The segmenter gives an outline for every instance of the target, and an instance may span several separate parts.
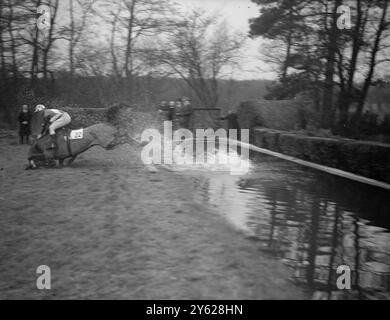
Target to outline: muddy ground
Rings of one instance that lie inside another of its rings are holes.
[[[231,226],[208,205],[197,200],[196,187],[201,178],[173,172],[161,168],[155,173],[148,171],[142,164],[137,152],[128,145],[113,151],[106,151],[97,147],[90,150],[77,159],[72,166],[62,169],[43,169],[32,171],[23,170],[28,147],[18,145],[16,136],[9,132],[0,132],[0,299],[74,299],[78,298],[95,299],[298,299],[306,297],[302,290],[289,281],[287,271],[282,263],[259,251],[256,242],[246,237]],[[38,290],[36,286],[36,270],[39,265],[48,265],[51,269],[52,279],[51,290]]]

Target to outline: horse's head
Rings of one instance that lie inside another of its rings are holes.
[[[31,119],[30,126],[31,134],[32,138],[36,139],[37,138],[41,135],[45,129],[46,124],[44,114],[44,110],[41,111],[35,112],[34,112]]]

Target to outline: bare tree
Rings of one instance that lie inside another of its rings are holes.
[[[5,48],[4,44],[3,33],[5,29],[5,24],[4,11],[4,7],[5,7],[3,3],[0,3],[0,50],[1,70],[1,83],[2,85],[5,80],[6,76],[6,71],[5,52]]]
[[[59,1],[60,0],[51,0],[46,3],[49,7],[51,11],[50,17],[50,21],[49,26],[42,45],[42,56],[43,54],[42,61],[43,76],[46,81],[48,75],[49,69],[48,71],[49,54],[52,48],[55,41],[59,39],[58,35],[54,34],[56,26],[56,20],[58,11]]]
[[[138,46],[146,39],[167,31],[175,24],[174,12],[174,8],[169,0],[118,0],[116,1],[102,2],[101,8],[103,8],[103,18],[111,25],[110,44],[110,49],[113,71],[117,78],[126,77],[128,86],[132,89],[132,79],[141,65],[136,62],[141,60],[137,55],[143,55],[144,50],[138,50]]]
[[[8,10],[9,12],[7,21],[7,25],[9,38],[10,46],[10,50],[12,62],[12,67],[13,77],[16,78],[18,77],[18,70],[16,54],[17,54],[17,45],[18,47],[17,41],[15,37],[15,31],[14,22],[18,20],[17,16],[14,11],[15,1],[11,0],[8,0],[7,3]]]
[[[119,69],[118,62],[118,60],[115,47],[116,39],[116,34],[118,27],[118,23],[120,11],[120,7],[118,6],[115,11],[115,12],[112,13],[112,19],[110,19],[111,28],[110,41],[110,52],[112,60],[112,66],[113,72],[116,78],[119,79],[121,78],[121,73]]]
[[[31,85],[33,86],[37,77],[39,70],[38,71],[39,65],[39,52],[40,54],[39,47],[40,36],[41,34],[39,28],[34,24],[32,28],[30,30],[30,39],[32,40],[27,40],[32,47],[32,54],[30,72],[30,77]],[[35,0],[37,1],[32,1],[31,7],[27,9],[33,14],[36,12],[36,7],[37,9],[40,5],[41,7],[42,1],[40,0]]]
[[[162,41],[161,47],[159,51],[159,56],[163,64],[169,67],[175,74],[183,79],[194,92],[203,105],[209,107],[216,107],[218,103],[218,80],[229,67],[234,67],[237,58],[244,41],[244,37],[240,35],[229,32],[227,25],[215,16],[209,16],[204,11],[198,10],[194,10],[191,14],[180,23],[170,35],[166,41]]]
[[[0,106],[4,115],[4,117],[8,123],[12,123],[12,117],[14,113],[13,106],[15,98],[15,92],[17,89],[17,82],[19,77],[17,59],[17,48],[23,43],[15,38],[15,34],[20,26],[20,21],[26,21],[22,18],[19,5],[22,1],[14,0],[9,0],[0,2],[0,59],[1,63],[0,67],[1,71],[0,78],[0,87],[1,91],[0,98]]]
[[[376,67],[380,64],[386,62],[390,62],[390,59],[387,58],[383,59],[378,59],[379,54],[383,53],[384,50],[388,50],[390,47],[388,41],[390,38],[390,24],[389,19],[390,11],[389,0],[381,1],[380,6],[381,11],[379,14],[379,20],[374,27],[375,33],[372,46],[370,46],[369,51],[368,71],[367,71],[361,92],[359,103],[356,112],[359,116],[361,114],[370,88],[372,84],[375,71]]]
[[[69,0],[68,4],[69,20],[69,24],[63,27],[61,31],[62,36],[68,41],[68,50],[69,70],[71,78],[73,78],[75,74],[76,70],[76,58],[75,58],[78,47],[81,41],[88,26],[89,19],[95,11],[94,5],[96,4],[96,0],[85,1],[79,0]]]

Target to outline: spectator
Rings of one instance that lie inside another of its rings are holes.
[[[173,121],[174,120],[175,112],[175,101],[170,101],[169,103],[170,117],[170,121]]]
[[[24,137],[27,145],[28,143],[29,145],[30,127],[31,115],[30,113],[27,105],[22,105],[22,109],[19,113],[18,118],[19,126],[19,130],[20,144],[24,144]]]
[[[161,101],[161,102],[158,107],[159,115],[160,120],[165,121],[171,121],[172,119],[172,111],[170,107],[166,101]]]
[[[227,128],[230,129],[236,129],[237,131],[237,139],[240,140],[241,138],[241,134],[240,127],[237,114],[231,111],[225,116],[220,118],[222,119],[220,120],[226,120],[227,122]]]
[[[181,113],[181,110],[183,105],[181,99],[177,99],[175,103],[175,109],[177,113]]]
[[[186,97],[182,97],[183,111],[183,127],[189,129],[190,127],[191,118],[193,113],[193,111],[191,101],[190,99]]]

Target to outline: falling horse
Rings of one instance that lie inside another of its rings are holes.
[[[84,152],[94,146],[100,146],[107,150],[111,150],[122,144],[129,143],[134,143],[140,146],[139,142],[131,137],[127,132],[123,132],[111,123],[101,123],[90,126],[83,129],[75,130],[71,130],[67,127],[56,130],[57,148],[53,151],[51,138],[47,133],[49,124],[44,118],[44,110],[33,114],[31,121],[31,134],[35,141],[29,151],[28,158],[29,164],[26,169],[33,169],[37,168],[37,162],[44,162],[50,159],[58,160],[61,168],[65,159],[69,159],[68,165],[72,163],[78,155]]]

